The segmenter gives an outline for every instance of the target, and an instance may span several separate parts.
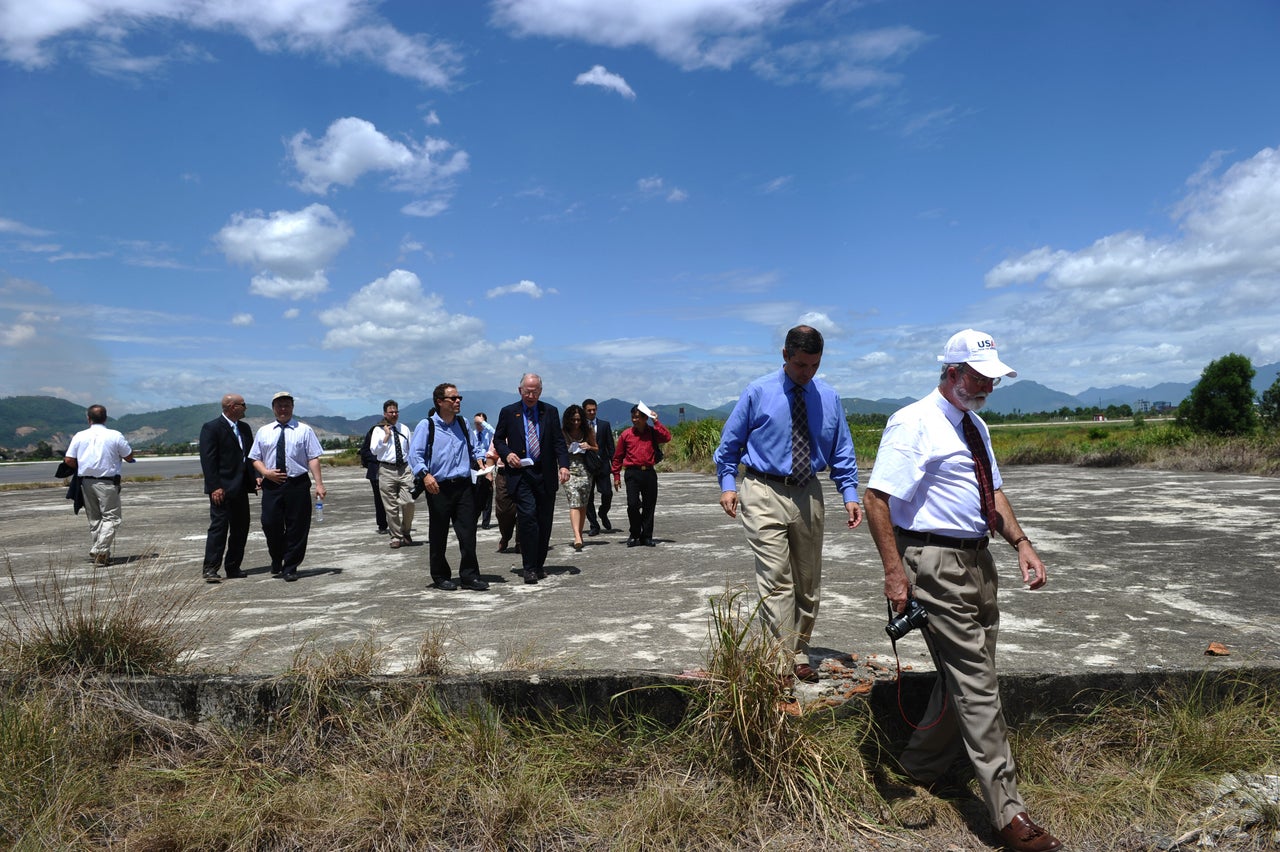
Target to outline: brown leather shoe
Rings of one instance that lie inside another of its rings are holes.
[[[807,683],[818,683],[820,678],[818,673],[807,663],[799,663],[794,668],[794,675],[797,680]]]
[[[1021,852],[1052,852],[1061,848],[1062,843],[1042,828],[1034,823],[1025,812],[1020,812],[1011,821],[1009,825],[999,830],[1000,839],[1006,848]]]

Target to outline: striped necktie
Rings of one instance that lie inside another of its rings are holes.
[[[993,534],[1000,532],[1003,527],[1003,520],[996,509],[991,461],[981,434],[967,411],[961,421],[963,434],[974,461],[975,471],[979,489],[983,515],[989,530]]]
[[[804,388],[798,385],[794,388],[791,408],[792,422],[792,465],[791,484],[797,486],[805,486],[812,477],[811,442]]]

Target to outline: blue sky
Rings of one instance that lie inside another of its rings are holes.
[[[822,375],[845,397],[919,397],[936,382],[935,356],[952,331],[971,326],[989,332],[1020,376],[1062,390],[1194,380],[1209,360],[1237,351],[1262,364],[1280,361],[1280,5],[1273,2],[860,2],[788,0],[481,0],[462,2],[135,0],[0,0],[0,395],[50,394],[127,413],[214,400],[231,390],[263,404],[281,387],[299,397],[299,413],[370,414],[386,396],[416,402],[441,380],[469,389],[511,389],[531,369],[555,398],[612,397],[711,407],[734,399],[747,381],[777,366],[784,330],[807,321],[827,335]]]

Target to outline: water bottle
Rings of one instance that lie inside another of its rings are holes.
[[[317,498],[314,509],[314,518],[315,522],[319,523],[323,522],[323,501]]]

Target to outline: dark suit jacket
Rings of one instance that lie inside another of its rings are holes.
[[[544,481],[544,487],[552,493],[559,487],[558,469],[570,466],[567,446],[562,432],[559,412],[555,407],[540,401],[536,406],[539,413],[541,453],[538,462],[538,467]],[[494,448],[502,458],[513,452],[522,459],[528,456],[525,425],[523,413],[524,407],[522,401],[503,407],[499,413],[494,436]],[[520,476],[522,469],[505,468],[507,476]]]
[[[238,443],[226,419],[220,416],[202,426],[199,442],[199,448],[204,480],[204,492],[209,494],[222,487],[228,496],[242,492],[251,493],[256,492],[256,474],[248,458],[248,451],[252,448],[254,437],[252,429],[242,419],[237,424],[243,444]]]
[[[596,424],[596,443],[599,449],[599,454],[602,461],[602,475],[608,476],[611,463],[616,449],[615,440],[611,424],[607,421],[597,417]]]

